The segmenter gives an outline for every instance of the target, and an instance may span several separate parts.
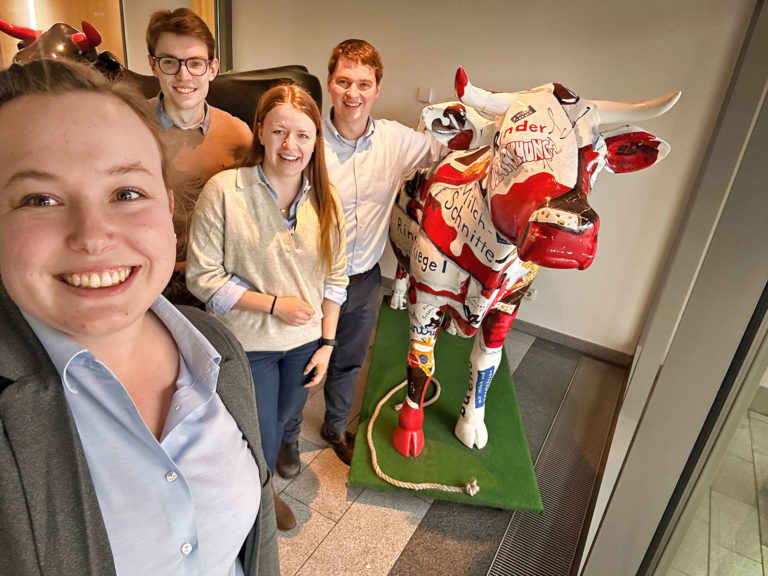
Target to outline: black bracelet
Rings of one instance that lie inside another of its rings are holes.
[[[274,299],[273,300],[269,313],[271,315],[273,315],[274,310],[277,299],[277,296],[273,296]]]
[[[338,343],[339,342],[335,339],[320,338],[319,343],[320,346],[325,346],[325,345],[333,347],[336,347]]]

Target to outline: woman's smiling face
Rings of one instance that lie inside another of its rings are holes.
[[[25,312],[76,339],[113,334],[132,325],[141,319],[168,282],[175,261],[175,241],[171,216],[173,200],[163,181],[160,150],[153,135],[137,114],[117,97],[76,90],[59,95],[39,94],[25,95],[0,106],[0,123],[9,137],[0,139],[0,277],[12,300]]]
[[[258,128],[259,132],[259,139],[264,148],[262,167],[268,179],[292,177],[300,175],[312,157],[317,137],[317,129],[313,121],[307,114],[288,103],[276,105],[267,113]]]

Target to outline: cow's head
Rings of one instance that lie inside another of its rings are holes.
[[[492,147],[491,161],[485,182],[491,216],[497,231],[517,246],[519,257],[544,266],[558,268],[587,268],[595,257],[599,219],[589,205],[587,198],[598,173],[603,167],[614,173],[630,172],[648,167],[664,158],[670,149],[667,143],[641,129],[628,125],[602,133],[599,125],[616,124],[652,118],[669,110],[679,98],[679,91],[648,102],[623,103],[585,100],[559,84],[549,84],[525,91],[512,93],[493,93],[471,86],[463,68],[457,71],[455,86],[460,101],[426,107],[421,115],[424,124],[438,140],[454,150]]]
[[[81,32],[66,24],[60,23],[54,24],[45,32],[17,26],[0,20],[0,31],[20,40],[18,44],[19,52],[13,57],[13,63],[22,65],[34,60],[45,59],[65,59],[75,61],[86,61],[93,64],[105,75],[114,76],[121,70],[121,63],[108,51],[98,52],[96,48],[101,43],[102,39],[98,31],[86,21],[82,22],[83,31]]]

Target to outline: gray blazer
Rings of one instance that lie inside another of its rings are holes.
[[[0,575],[102,576],[115,574],[114,562],[89,470],[75,424],[68,407],[59,375],[37,338],[0,283]],[[263,456],[249,363],[241,347],[228,330],[208,314],[191,308],[181,310],[206,337],[222,356],[218,386],[218,394],[240,428],[256,459],[262,482],[261,502],[257,520],[241,552],[245,574],[251,576],[276,576],[280,574],[271,477]]]

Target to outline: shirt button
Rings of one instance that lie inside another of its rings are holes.
[[[173,471],[168,471],[165,477],[168,482],[174,482],[177,478],[177,474]]]
[[[190,554],[193,548],[191,544],[189,543],[184,543],[181,547],[181,553],[186,556]]]

